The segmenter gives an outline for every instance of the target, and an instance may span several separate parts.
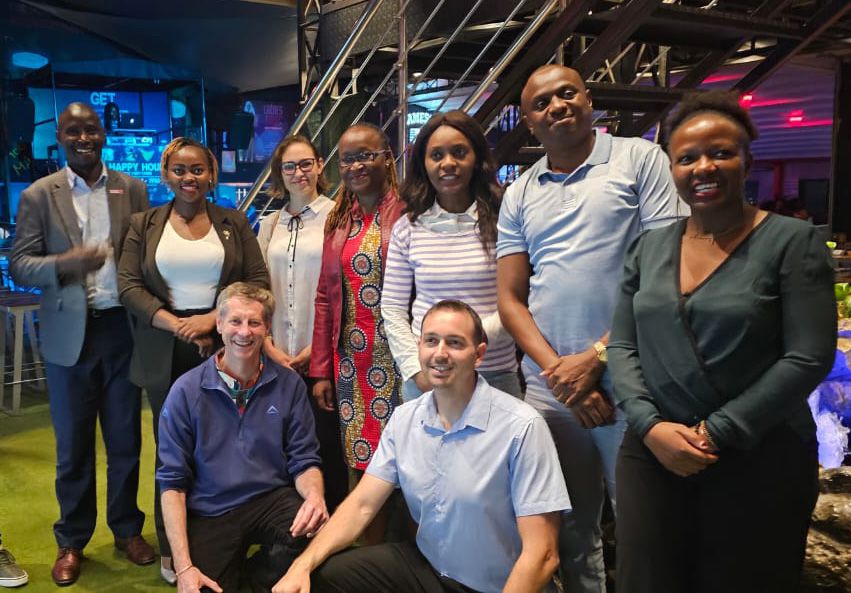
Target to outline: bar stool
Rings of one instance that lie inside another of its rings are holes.
[[[39,309],[39,296],[30,292],[8,291],[0,292],[0,368],[4,372],[0,381],[0,409],[14,414],[19,412],[20,406],[24,351],[23,347],[25,325],[32,361],[32,369],[35,377],[25,381],[35,381],[40,388],[44,389],[44,374],[36,336],[33,313]],[[12,363],[12,381],[7,383],[5,374],[6,368],[6,345],[8,317],[12,317],[13,358]],[[5,388],[8,383],[12,388],[12,404],[10,409],[5,406]]]

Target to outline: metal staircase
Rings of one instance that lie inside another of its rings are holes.
[[[725,63],[753,61],[753,69],[733,87],[740,91],[752,90],[796,54],[806,51],[851,55],[851,1],[842,0],[339,0],[319,3],[315,0],[299,0],[301,85],[303,108],[289,133],[301,132],[319,140],[332,126],[339,130],[366,117],[393,133],[402,167],[408,142],[405,123],[409,103],[424,95],[439,99],[439,109],[458,107],[470,113],[486,128],[500,164],[528,165],[543,153],[519,122],[519,94],[526,77],[538,66],[553,61],[569,65],[581,72],[593,94],[598,123],[618,135],[645,135],[689,89],[693,89]],[[261,194],[269,174],[268,164],[239,207],[245,211],[253,204],[264,212],[271,202]],[[335,139],[327,138],[327,164],[335,154]]]

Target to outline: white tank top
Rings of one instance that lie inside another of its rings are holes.
[[[213,307],[224,259],[224,248],[217,233],[212,225],[206,236],[198,240],[188,240],[181,237],[174,229],[169,220],[165,227],[156,251],[155,259],[158,270],[168,286],[171,299],[171,306],[175,310],[209,309]]]

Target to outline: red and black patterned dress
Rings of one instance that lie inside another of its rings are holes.
[[[377,447],[382,430],[396,406],[401,403],[402,378],[394,362],[387,340],[380,308],[381,286],[381,226],[380,215],[377,210],[372,214],[360,214],[353,220],[351,230],[341,252],[343,292],[343,318],[339,344],[333,358],[337,374],[337,388],[344,453],[349,467],[365,470]]]

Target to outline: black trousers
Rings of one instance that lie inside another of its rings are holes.
[[[203,362],[204,358],[200,356],[196,345],[175,339],[172,360],[171,385],[180,376]],[[153,430],[157,451],[155,459],[156,469],[160,464],[158,452],[158,427],[160,414],[169,391],[146,389],[147,395],[152,413]],[[155,479],[154,508],[154,515],[156,531],[161,556],[171,557],[171,552],[166,536],[161,507],[160,492],[158,484]]]
[[[475,593],[474,590],[446,577],[440,576],[432,567],[412,542],[402,542],[363,547],[343,552],[331,557],[317,570],[312,574],[311,585],[314,593]]]
[[[805,442],[791,429],[784,426],[771,430],[754,450],[723,450],[718,462],[695,476],[681,478],[665,469],[637,436],[628,429],[619,454],[617,469],[617,566],[616,579],[618,593],[792,593],[798,590],[810,516],[818,495],[817,472],[817,444],[814,438]]]
[[[46,371],[51,416],[56,439],[56,494],[60,509],[60,518],[54,525],[55,538],[60,547],[84,548],[94,532],[97,514],[95,468],[95,445],[96,425],[99,419],[106,451],[107,522],[115,537],[124,538],[141,533],[145,516],[137,506],[141,438],[140,415],[141,397],[139,389],[128,380],[129,366],[133,345],[129,322],[124,308],[117,307],[87,320],[85,339],[77,363],[69,367],[46,363]]]
[[[189,515],[187,522],[189,548],[193,564],[203,573],[218,583],[225,593],[238,593],[240,577],[248,548],[256,543],[265,547],[260,554],[261,562],[253,562],[251,568],[252,576],[259,577],[260,585],[268,589],[285,573],[291,563],[304,549],[309,541],[305,536],[294,538],[288,531],[303,501],[293,487],[282,487],[265,494],[223,515],[215,517],[205,517]]]
[[[313,414],[317,439],[319,443],[319,453],[322,463],[322,470],[324,481],[325,501],[330,515],[348,494],[349,490],[348,468],[344,459],[341,436],[339,425],[339,417],[335,401],[335,410],[330,412],[320,409],[312,395],[312,388],[317,380],[307,377],[302,377],[306,383],[308,394],[308,398]]]

